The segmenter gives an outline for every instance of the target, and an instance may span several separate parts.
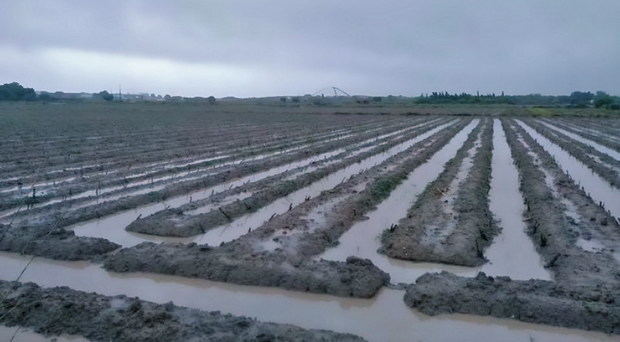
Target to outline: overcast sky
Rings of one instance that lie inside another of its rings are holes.
[[[117,90],[120,83],[126,91],[191,96],[257,96],[306,94],[331,85],[356,94],[393,95],[418,95],[422,92],[447,91],[566,94],[574,90],[603,90],[620,95],[620,0],[596,0],[582,1],[562,0],[464,1],[460,0],[396,1],[323,1],[319,0],[303,1],[157,1],[38,1],[4,1],[0,7],[0,83],[16,81],[39,90],[86,91]]]

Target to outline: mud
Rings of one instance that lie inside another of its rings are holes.
[[[553,272],[555,281],[568,286],[593,286],[597,284],[604,284],[620,290],[620,266],[613,253],[620,247],[620,228],[614,217],[597,204],[565,174],[552,157],[519,126],[513,122],[503,121],[506,136],[520,175],[520,189],[525,199],[528,233],[534,242],[538,251],[544,258],[548,269]],[[578,247],[577,242],[580,236],[589,240],[593,238],[605,243],[608,248],[604,251],[591,252]],[[576,221],[569,214],[565,202],[574,207],[580,220]],[[537,163],[519,137],[525,142],[539,162]],[[554,179],[546,179],[545,169]]]
[[[251,318],[213,312],[209,312],[177,306],[170,302],[166,304],[158,304],[121,295],[115,296],[106,296],[78,291],[66,287],[42,288],[32,283],[25,283],[0,281],[0,323],[10,326],[19,326],[32,328],[35,332],[50,336],[65,334],[84,336],[92,341],[177,341],[185,340],[234,341],[363,341],[361,337],[322,330],[308,330],[285,324],[263,323]]]
[[[604,287],[590,286],[566,287],[554,282],[539,280],[516,281],[506,277],[487,277],[483,272],[474,278],[459,277],[446,272],[432,274],[426,274],[418,279],[415,284],[408,286],[405,295],[405,304],[430,315],[446,313],[462,313],[515,319],[528,322],[599,331],[612,334],[620,334],[620,293]]]
[[[284,197],[300,189],[308,186],[346,167],[363,161],[373,156],[387,151],[391,148],[410,140],[412,136],[420,135],[433,129],[437,125],[431,125],[423,128],[417,129],[403,137],[354,156],[344,158],[337,162],[299,176],[293,179],[274,183],[253,194],[245,199],[214,208],[207,213],[196,215],[184,215],[184,211],[192,205],[157,213],[148,217],[134,221],[126,229],[130,231],[149,234],[184,237],[205,233],[209,229],[226,224],[244,215],[254,212],[279,198]]]
[[[401,153],[387,159],[385,163],[389,165],[401,159],[395,168],[386,170],[384,165],[378,165],[311,200],[305,202],[283,215],[277,216],[262,226],[230,242],[217,247],[205,245],[180,245],[144,243],[134,247],[123,249],[108,258],[104,264],[105,269],[118,272],[134,272],[141,271],[179,275],[244,284],[281,287],[294,290],[333,294],[341,296],[370,297],[389,281],[389,276],[367,261],[359,258],[349,258],[344,262],[317,260],[309,257],[318,254],[336,242],[339,236],[358,220],[363,219],[363,213],[371,209],[390,193],[392,189],[406,177],[410,171],[423,163],[453,137],[467,122],[461,122],[437,133],[417,143],[412,149],[416,154]],[[354,194],[349,199],[336,205],[337,221],[320,229],[308,229],[309,221],[301,219],[322,203],[347,194]],[[274,238],[280,231],[288,238],[281,238],[281,246],[273,249],[256,248],[259,242]],[[361,183],[369,182],[365,179],[372,180],[362,193],[353,189]]]
[[[499,228],[495,223],[489,209],[488,196],[490,187],[492,138],[492,120],[484,120],[470,134],[463,146],[457,151],[456,156],[446,163],[444,170],[435,181],[429,184],[408,212],[406,217],[402,218],[396,226],[387,227],[382,236],[382,252],[390,257],[407,260],[430,262],[438,262],[463,266],[479,266],[486,261],[483,252],[491,243],[494,236],[499,233]],[[475,144],[480,138],[480,145]]]
[[[518,126],[527,132],[546,153],[556,160],[558,165],[568,173],[569,177],[573,179],[575,183],[580,185],[589,197],[590,197],[597,203],[601,203],[615,218],[620,218],[620,191],[612,186],[605,180],[559,146],[555,144],[519,120],[514,119]]]
[[[592,148],[594,152],[595,151],[609,156],[616,161],[620,161],[620,152],[614,150],[606,146],[601,145],[591,140],[586,139],[579,135],[568,131],[551,123],[543,121],[544,125],[560,133],[573,139],[573,140]],[[617,141],[617,139],[612,137],[605,137],[606,140],[612,142]]]
[[[620,170],[620,160],[617,160],[604,153],[602,153],[590,146],[570,138],[558,131],[553,131],[546,122],[542,125],[533,120],[525,120],[526,123],[548,139],[570,153],[574,157],[603,178],[616,188],[620,188],[620,175],[618,171]]]
[[[618,153],[620,153],[620,143],[606,138],[596,134],[591,133],[585,130],[580,130],[568,125],[564,124],[561,122],[554,122],[554,124],[563,129],[574,134],[576,134],[584,138],[592,141],[612,149]]]
[[[23,282],[33,282],[43,287],[68,286],[76,290],[99,293],[108,296],[125,295],[162,304],[172,301],[177,305],[208,311],[219,311],[235,315],[253,317],[261,321],[291,324],[308,329],[324,329],[355,334],[372,341],[403,341],[452,341],[459,340],[470,341],[483,340],[520,342],[529,340],[555,342],[615,341],[613,336],[598,332],[563,328],[484,316],[458,314],[430,316],[408,307],[403,300],[404,290],[382,289],[375,297],[368,299],[306,293],[275,288],[249,286],[149,273],[130,273],[124,274],[106,271],[95,264],[77,261],[58,261],[41,258],[35,258],[21,278]],[[0,252],[0,279],[11,281],[15,279],[29,259],[23,256]],[[0,341],[5,336],[0,324]]]
[[[107,270],[118,272],[134,272],[139,271],[186,276],[245,285],[272,286],[299,291],[365,298],[372,297],[381,287],[389,282],[389,276],[374,266],[370,261],[352,257],[345,262],[302,260],[291,261],[281,254],[239,254],[234,245],[226,245],[216,248],[211,248],[205,245],[157,244],[146,242],[134,247],[122,250],[106,259],[104,266]]]
[[[335,150],[345,142],[330,142],[314,148],[244,163],[237,165],[230,165],[215,174],[209,173],[195,179],[181,180],[169,180],[158,190],[150,189],[151,184],[142,184],[143,189],[138,191],[132,188],[136,195],[130,197],[126,189],[121,188],[108,194],[115,196],[100,199],[96,196],[91,196],[64,201],[60,200],[53,204],[32,208],[26,212],[22,211],[15,218],[16,222],[25,221],[21,224],[34,224],[48,221],[50,215],[57,215],[59,211],[63,213],[63,225],[69,225],[81,221],[104,216],[117,211],[124,210],[146,204],[189,193],[196,190],[261,171],[266,169],[285,165],[310,156]],[[80,207],[79,211],[62,212],[65,210],[80,204],[85,201],[95,202],[95,204],[84,207]],[[351,138],[351,142],[357,142],[365,137],[361,135]]]
[[[47,227],[30,227],[26,226],[18,227],[0,225],[0,251],[7,251],[39,256],[61,260],[85,260],[98,259],[103,255],[119,248],[120,246],[107,240],[99,238],[81,237],[76,236],[73,232],[65,230],[61,228]]]

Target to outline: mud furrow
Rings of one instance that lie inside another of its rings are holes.
[[[114,196],[101,199],[95,196],[63,202],[59,201],[54,204],[31,209],[27,212],[18,213],[22,216],[29,215],[32,220],[32,215],[49,211],[56,211],[65,207],[79,205],[83,213],[85,208],[91,210],[90,218],[100,217],[113,212],[114,208],[129,209],[128,205],[136,206],[190,192],[232,179],[258,172],[262,169],[279,166],[306,157],[311,152],[304,150],[281,156],[275,156],[266,160],[259,160],[243,165],[230,165],[226,172],[211,174],[207,173],[204,177],[195,177],[182,181],[178,180],[160,185],[159,189],[148,184],[144,185],[142,190],[134,191],[134,196],[129,197],[130,193],[126,193],[125,189],[117,190],[118,194],[113,192],[109,194]],[[330,142],[312,152],[317,153],[328,153],[337,154],[341,151],[326,152],[340,146],[345,142]],[[105,201],[100,204],[96,204],[86,207],[82,205],[85,200],[93,202]],[[364,136],[351,138],[350,143],[359,142]],[[322,154],[306,160],[313,160],[322,159]],[[102,206],[106,209],[102,211],[98,208]],[[71,211],[68,215],[74,215]],[[98,209],[97,213],[92,212]]]
[[[547,128],[532,120],[527,120],[526,123],[548,139],[562,148],[567,151],[577,159],[610,183],[613,187],[620,188],[620,161],[610,157],[609,155],[602,153],[590,146],[574,140],[558,131],[554,131]]]
[[[546,262],[546,266],[553,272],[555,281],[567,284],[602,284],[620,288],[620,265],[613,252],[620,246],[620,227],[617,222],[611,215],[598,205],[561,169],[553,158],[524,130],[513,122],[503,121],[508,141],[521,177],[521,191],[524,196],[527,208],[525,215],[528,219],[528,233]],[[580,236],[590,240],[594,235],[605,240],[610,249],[593,252],[580,248],[577,243]],[[575,216],[570,214],[567,203],[572,206],[581,219],[575,222]]]
[[[411,170],[421,164],[463,127],[462,123],[427,138],[411,147],[411,151],[418,151],[412,156],[406,150],[386,161],[387,164],[405,158],[392,170],[379,165],[329,191],[294,208],[285,214],[274,218],[259,228],[218,247],[192,244],[188,245],[143,243],[134,247],[123,249],[107,258],[104,264],[106,269],[118,272],[133,272],[140,271],[171,274],[237,283],[300,289],[289,284],[302,280],[307,284],[306,291],[363,297],[372,296],[389,280],[389,276],[379,270],[369,261],[352,257],[343,262],[311,259],[304,255],[311,248],[317,253],[336,241],[328,238],[332,233],[335,238],[363,216],[361,215],[383,199]],[[318,230],[313,234],[308,234],[303,243],[315,246],[294,248],[299,253],[289,254],[280,249],[271,251],[257,250],[257,240],[267,239],[289,222],[300,222],[295,217],[306,214],[319,203],[355,191],[357,185],[366,183],[370,175],[373,180],[364,191],[337,211],[342,214],[342,222],[333,227]],[[348,270],[353,265],[360,267],[353,278]],[[339,276],[330,279],[323,277],[340,271]]]
[[[491,170],[492,124],[491,120],[484,120],[469,136],[454,158],[447,163],[443,172],[429,185],[409,210],[407,216],[399,221],[398,225],[391,227],[382,236],[382,251],[391,257],[400,259],[431,262],[438,262],[466,266],[478,266],[486,261],[483,254],[484,249],[489,246],[493,238],[499,231],[489,210],[488,197]]]
[[[409,140],[411,135],[419,135],[427,132],[434,128],[434,124],[414,131],[402,138],[395,140],[390,143],[350,157],[343,155],[334,156],[337,162],[307,173],[302,174],[295,178],[272,184],[268,187],[251,195],[245,199],[214,208],[209,212],[198,215],[183,215],[183,207],[161,213],[157,213],[150,217],[134,221],[127,229],[131,231],[150,234],[174,236],[189,236],[203,233],[210,228],[225,224],[239,217],[256,211],[281,197],[285,197],[294,192],[309,186],[318,181],[324,182],[318,192],[330,187],[332,182],[322,179],[329,176],[338,182],[343,178],[355,174],[355,170],[361,171],[370,161],[378,163],[382,160],[366,160],[374,155],[386,152],[386,157],[391,154],[389,149],[399,144],[405,143]],[[353,169],[331,175],[339,170],[349,166],[353,164]],[[370,144],[381,140],[371,139]],[[306,198],[312,197],[312,193],[308,192]]]
[[[251,318],[223,314],[219,312],[210,312],[176,306],[171,302],[163,305],[124,296],[108,296],[78,291],[65,287],[42,288],[32,283],[25,283],[0,281],[0,323],[12,326],[29,327],[47,335],[73,334],[83,336],[92,341],[159,341],[194,340],[301,341],[364,341],[357,336],[321,330],[307,330],[289,325],[260,322]]]

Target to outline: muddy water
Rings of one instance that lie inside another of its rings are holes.
[[[107,216],[98,220],[93,220],[80,223],[67,228],[74,229],[77,235],[84,236],[102,237],[123,245],[133,245],[146,240],[155,241],[184,241],[188,239],[183,239],[152,237],[142,234],[137,234],[125,232],[124,228],[139,216],[145,217],[168,207],[177,207],[187,203],[193,200],[200,200],[209,197],[213,194],[251,182],[257,181],[286,171],[287,170],[311,164],[311,163],[344,151],[342,148],[337,150],[325,153],[298,161],[246,176],[233,181],[228,182],[190,193],[185,195],[172,198],[164,202],[152,204],[131,210]]]
[[[384,152],[370,157],[332,173],[321,179],[284,197],[278,199],[254,213],[246,215],[234,221],[230,224],[218,227],[207,232],[196,240],[201,243],[207,243],[210,245],[218,245],[223,242],[231,241],[246,233],[251,228],[257,228],[269,220],[269,218],[276,214],[282,214],[291,208],[304,202],[306,198],[318,196],[322,192],[333,188],[345,180],[352,176],[360,173],[383,162],[392,156],[404,151],[420,141],[421,141],[452,124],[448,123],[439,126],[427,132],[405,142],[395,146]]]
[[[58,286],[68,286],[76,290],[91,291],[106,295],[124,294],[159,303],[171,301],[178,305],[210,311],[218,310],[224,313],[254,317],[262,321],[293,324],[305,328],[326,329],[357,334],[371,341],[520,341],[614,341],[614,337],[599,333],[531,324],[510,320],[459,314],[430,317],[409,308],[403,302],[404,291],[384,289],[373,299],[354,299],[289,291],[273,288],[234,285],[203,280],[141,273],[121,274],[107,272],[96,265],[80,262],[62,262],[36,258],[23,276],[22,281],[31,281],[45,287]],[[28,258],[0,252],[0,279],[11,280],[21,269]]]
[[[527,280],[533,278],[551,280],[551,275],[544,267],[543,259],[537,252],[530,238],[526,233],[526,225],[523,220],[523,213],[525,209],[522,196],[519,192],[519,179],[503,129],[499,120],[495,119],[494,123],[491,188],[489,193],[490,203],[490,209],[502,230],[500,234],[495,237],[485,254],[489,262],[483,266],[482,270],[486,273],[497,275],[507,275],[514,279]]]
[[[539,122],[551,129],[559,132],[573,139],[590,146],[602,153],[606,154],[610,156],[615,159],[620,161],[620,153],[610,148],[597,143],[591,140],[585,138],[577,134],[573,133],[551,124],[545,121],[539,121]]]
[[[541,135],[532,128],[528,126],[520,120],[516,120],[519,125],[523,128],[536,140],[541,144],[546,151],[550,153],[563,170],[567,171],[570,176],[577,184],[581,185],[590,196],[596,203],[602,202],[606,209],[610,211],[613,216],[620,218],[620,190],[611,186],[607,181],[595,174],[585,165],[572,156],[567,152]]]
[[[66,201],[79,199],[94,196],[98,196],[97,198],[85,201],[78,204],[73,207],[74,209],[83,207],[105,201],[109,201],[128,196],[133,196],[160,190],[169,185],[168,183],[137,190],[131,191],[131,188],[133,188],[155,182],[160,182],[177,179],[185,181],[193,180],[211,175],[213,173],[204,173],[208,170],[226,166],[239,165],[247,162],[259,160],[300,150],[317,145],[322,145],[328,142],[347,138],[353,136],[353,134],[348,134],[322,140],[316,142],[299,145],[282,150],[266,153],[225,162],[222,162],[192,170],[177,172],[173,174],[135,181],[119,185],[110,186],[99,189],[93,189],[80,192],[69,196],[52,199],[44,201],[36,205],[36,207],[43,207]],[[215,161],[229,157],[229,155],[220,156],[205,158],[188,162],[166,165],[163,169],[193,165],[208,161]],[[135,178],[150,174],[160,170],[150,170],[152,171],[138,173],[122,178],[128,181]],[[339,148],[321,155],[325,158],[344,152],[344,148]],[[17,209],[0,212],[0,217],[5,217],[16,213]],[[120,194],[104,197],[98,197],[122,189],[130,189]],[[26,188],[22,187],[25,193],[31,192],[30,188]],[[55,180],[46,184],[56,184]],[[38,195],[45,194],[39,190]],[[20,189],[16,185],[15,189]]]
[[[389,273],[393,283],[412,283],[424,273],[445,270],[462,275],[475,275],[478,271],[472,268],[430,263],[417,263],[389,258],[382,254],[377,253],[380,243],[379,237],[382,232],[393,224],[397,224],[400,219],[405,216],[409,208],[414,202],[417,197],[432,180],[441,173],[446,162],[455,156],[458,149],[463,145],[468,135],[477,124],[479,120],[474,120],[454,137],[450,141],[447,145],[430,158],[428,162],[422,165],[411,172],[406,180],[393,190],[388,198],[379,204],[375,210],[366,214],[367,220],[359,221],[340,237],[338,246],[327,250],[320,258],[345,261],[348,256],[353,255],[369,259],[382,270]]]
[[[390,273],[392,283],[413,283],[421,275],[428,272],[448,271],[463,276],[475,276],[480,270],[490,275],[507,275],[515,279],[528,279],[533,278],[550,279],[550,275],[543,269],[540,257],[534,249],[524,230],[521,196],[518,192],[518,179],[503,132],[500,127],[501,136],[494,136],[494,145],[499,146],[493,154],[493,181],[491,185],[491,210],[503,223],[504,231],[487,250],[487,258],[491,261],[481,267],[465,267],[434,263],[422,263],[393,259],[376,252],[380,245],[380,233],[392,224],[397,224],[427,185],[443,170],[444,164],[454,156],[476,124],[471,123],[451,140],[444,148],[437,153],[425,164],[414,170],[405,181],[394,190],[387,199],[377,206],[376,210],[366,215],[369,219],[355,224],[340,238],[338,246],[328,250],[319,257],[331,260],[344,260],[349,256],[354,255],[367,258],[384,271]],[[497,129],[498,122],[494,122],[494,128]]]
[[[273,214],[286,212],[289,208],[304,201],[306,197],[318,195],[323,191],[331,188],[353,175],[382,162],[393,155],[405,150],[420,141],[446,127],[451,123],[439,126],[421,135],[401,144],[397,145],[385,152],[370,157],[360,162],[338,171],[306,187],[279,199],[251,214],[246,215],[239,218],[228,225],[216,228],[202,235],[192,238],[178,238],[160,237],[127,232],[124,228],[141,214],[145,217],[165,208],[166,206],[177,207],[188,202],[191,194],[194,201],[208,197],[212,194],[237,186],[283,172],[290,169],[309,164],[313,161],[323,159],[325,154],[309,158],[303,161],[285,165],[252,175],[244,177],[236,181],[222,184],[187,195],[174,198],[166,202],[145,206],[137,209],[108,216],[98,220],[83,222],[71,227],[78,236],[102,237],[126,247],[134,245],[144,241],[155,241],[184,242],[195,241],[217,245],[222,242],[235,239],[247,232],[249,228],[256,228],[268,220]]]
[[[67,335],[48,337],[25,328],[15,327],[9,327],[0,325],[0,341],[23,342],[88,342],[89,340],[79,336],[69,336]]]

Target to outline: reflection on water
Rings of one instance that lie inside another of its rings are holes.
[[[159,303],[171,301],[178,305],[212,311],[218,310],[224,313],[254,317],[262,321],[292,324],[306,328],[326,329],[357,334],[371,341],[472,341],[476,340],[503,341],[584,341],[594,340],[613,341],[612,337],[604,334],[524,323],[512,320],[458,314],[429,317],[407,307],[403,301],[404,291],[384,289],[373,299],[345,298],[259,287],[235,285],[196,279],[140,273],[123,274],[109,273],[98,266],[82,262],[63,262],[36,258],[23,276],[22,281],[31,281],[43,286],[68,286],[76,290],[91,291],[106,295],[124,294]],[[0,252],[0,279],[11,280],[21,269],[29,258]]]

